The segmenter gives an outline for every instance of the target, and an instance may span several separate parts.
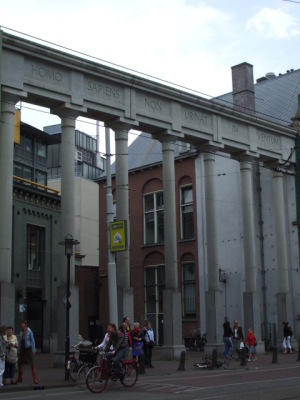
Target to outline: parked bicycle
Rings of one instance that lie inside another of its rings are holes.
[[[69,371],[69,375],[70,379],[75,383],[76,381],[80,386],[81,384],[85,385],[85,376],[88,370],[93,366],[97,365],[97,352],[93,351],[92,346],[92,342],[82,339],[77,343],[78,344],[71,346],[77,350],[71,351],[67,360],[67,368]],[[78,359],[76,354],[78,350],[79,354]],[[79,370],[80,371],[79,378],[78,376]],[[82,377],[84,373],[84,380]]]
[[[200,329],[193,329],[191,332],[191,333],[193,337],[189,340],[188,344],[187,348],[188,347],[190,351],[204,351],[205,344],[207,343],[206,334],[201,335],[201,333]]]
[[[100,352],[100,361],[99,365],[91,368],[88,372],[86,378],[86,384],[88,389],[93,393],[100,393],[106,388],[108,380],[115,382],[120,379],[121,383],[126,387],[130,387],[134,386],[137,381],[138,377],[138,365],[136,359],[121,360],[122,366],[125,372],[125,377],[121,380],[118,370],[115,367],[111,358],[111,352]]]

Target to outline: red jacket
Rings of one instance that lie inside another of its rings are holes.
[[[245,343],[248,343],[250,347],[251,346],[254,346],[254,334],[252,332],[248,332],[248,337],[245,341]]]

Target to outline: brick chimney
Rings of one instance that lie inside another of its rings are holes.
[[[242,112],[254,115],[255,111],[255,99],[254,90],[253,67],[251,64],[245,62],[232,67],[232,82],[233,92],[232,90],[234,108]]]

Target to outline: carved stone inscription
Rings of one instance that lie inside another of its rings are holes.
[[[237,143],[237,142],[249,144],[249,142],[250,144],[248,131],[246,125],[233,122],[233,121],[228,119],[222,118],[221,129],[223,139],[224,138]]]
[[[163,99],[157,96],[152,96],[151,94],[147,94],[142,92],[136,92],[135,104],[137,111],[138,109],[141,113],[151,117],[152,118],[153,116],[160,120],[166,120],[169,122],[170,118],[171,108],[171,103],[169,103]]]
[[[108,100],[119,103],[121,102],[123,97],[123,93],[122,89],[119,88],[106,83],[90,80],[87,79],[85,85],[85,92],[90,95],[94,97],[96,97]]]
[[[182,119],[183,125],[194,128],[197,127],[202,129],[205,128],[210,130],[212,127],[212,122],[211,117],[200,111],[192,109],[182,108]]]
[[[66,86],[64,85],[65,77],[64,72],[58,69],[53,66],[43,64],[34,62],[32,62],[27,64],[27,69],[26,67],[27,75],[36,80],[53,85]]]
[[[260,132],[258,132],[257,135],[258,143],[260,143],[260,147],[268,149],[281,149],[281,142],[280,137],[272,135],[268,133]]]
[[[158,100],[159,99],[145,97],[144,100],[144,104],[145,108],[149,110],[154,112],[158,112],[161,113],[162,111],[162,101]]]

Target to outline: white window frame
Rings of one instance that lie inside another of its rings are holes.
[[[189,239],[193,239],[194,237],[194,228],[195,230],[194,223],[194,212],[193,193],[193,188],[192,184],[190,184],[186,185],[180,186],[180,232],[181,240]],[[184,212],[184,209],[188,207],[192,207],[193,213],[193,236],[188,238],[184,237],[183,220],[184,220],[183,216]],[[183,191],[187,189],[190,189],[192,194],[192,201],[190,202],[183,203]]]
[[[163,207],[158,208],[157,203],[157,197],[158,193],[163,195],[163,191],[162,190],[154,192],[150,193],[147,193],[143,195],[143,204],[144,230],[144,245],[151,244],[163,243],[164,239],[163,241],[159,241],[158,238],[158,234],[159,220],[158,216],[160,212],[164,213],[164,205],[161,206]],[[153,242],[148,242],[147,244],[146,237],[146,215],[152,213],[153,213],[154,221],[154,238]],[[145,202],[146,196],[150,196],[151,194],[153,197],[153,201],[154,207],[153,205],[153,210],[147,211],[145,209]]]

